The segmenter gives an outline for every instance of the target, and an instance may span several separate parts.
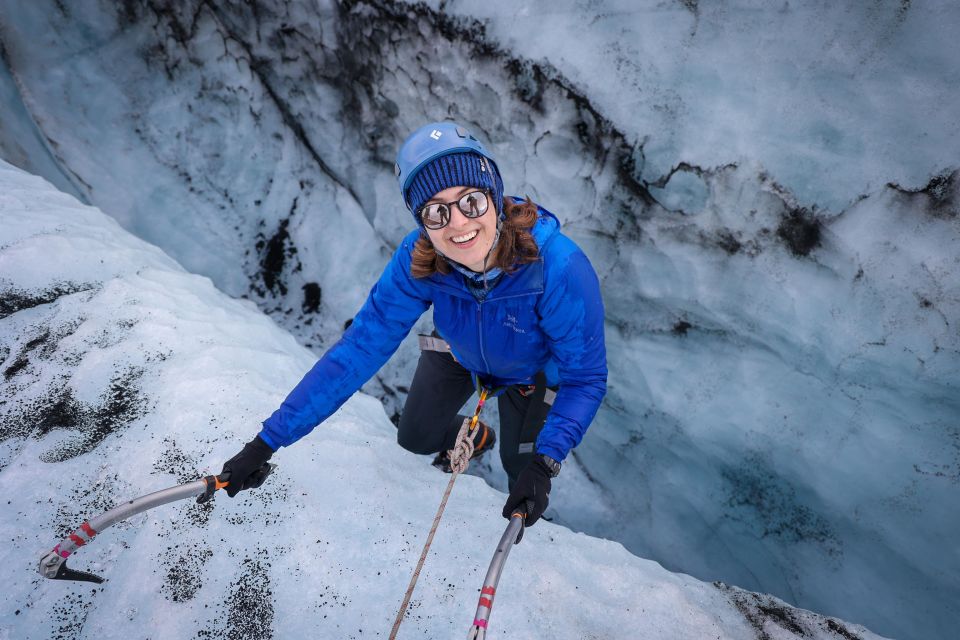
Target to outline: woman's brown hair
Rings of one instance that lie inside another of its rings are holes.
[[[537,220],[537,207],[528,196],[524,202],[514,201],[506,196],[503,201],[505,215],[498,243],[489,259],[488,268],[496,267],[507,273],[513,272],[521,265],[537,261],[539,254],[538,248],[530,231]],[[411,275],[416,278],[424,278],[438,272],[442,274],[450,273],[452,269],[446,260],[436,252],[426,233],[422,230],[412,252]]]

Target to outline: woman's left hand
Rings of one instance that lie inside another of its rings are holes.
[[[539,520],[549,503],[549,495],[551,488],[551,471],[538,455],[520,473],[506,502],[502,513],[504,517],[509,519],[515,511],[526,512],[525,526],[531,526]]]

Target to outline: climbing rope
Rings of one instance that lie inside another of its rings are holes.
[[[476,415],[473,420],[465,419],[461,425],[454,448],[448,451],[448,455],[451,468],[454,474],[461,474],[468,468],[469,462],[473,455],[475,447],[473,435],[475,429]]]
[[[472,418],[464,420],[458,433],[456,444],[448,452],[452,470],[452,474],[442,498],[420,557],[407,589],[404,599],[396,618],[388,640],[395,640],[399,628],[408,606],[427,555],[447,502],[457,477],[467,469],[474,450],[473,434],[477,427],[480,414],[489,394],[489,390],[481,387],[479,395],[479,401]]]

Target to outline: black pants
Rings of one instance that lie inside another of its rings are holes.
[[[422,351],[399,424],[398,443],[407,450],[419,454],[431,454],[452,448],[465,416],[458,413],[475,389],[470,373],[449,354],[435,351]],[[542,428],[550,408],[543,400],[542,384],[537,392],[524,396],[516,386],[511,386],[498,397],[500,424],[498,439],[501,460],[512,487],[520,472],[533,458],[536,438]]]

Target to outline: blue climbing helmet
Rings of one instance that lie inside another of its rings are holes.
[[[453,122],[435,122],[424,125],[412,133],[403,143],[398,153],[395,168],[395,172],[404,202],[419,224],[416,213],[420,206],[438,192],[451,186],[474,186],[489,190],[502,220],[503,214],[503,184],[493,156],[476,137],[465,128]]]

